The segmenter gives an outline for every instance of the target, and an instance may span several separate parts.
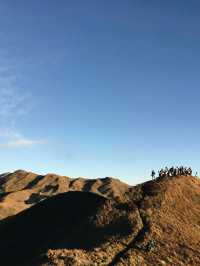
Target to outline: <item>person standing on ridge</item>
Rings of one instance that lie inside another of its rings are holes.
[[[153,169],[151,173],[152,180],[156,179],[155,178],[155,171]]]

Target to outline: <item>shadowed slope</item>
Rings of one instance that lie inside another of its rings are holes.
[[[41,202],[30,208],[12,217],[5,219],[0,222],[0,233],[1,237],[0,246],[1,262],[4,265],[42,265],[44,259],[53,266],[52,254],[51,250],[55,250],[56,254],[63,250],[81,250],[89,254],[96,248],[104,249],[106,244],[110,243],[110,247],[114,244],[113,255],[107,258],[109,263],[114,254],[121,246],[120,240],[125,243],[134,237],[142,227],[141,220],[137,207],[134,204],[127,209],[126,206],[120,205],[113,201],[94,193],[86,192],[69,192],[54,196]],[[42,254],[46,254],[46,256],[41,257]],[[93,259],[88,258],[92,263]]]
[[[17,215],[6,219],[0,222],[0,234],[1,238],[0,245],[1,260],[4,264],[15,263],[19,260],[26,259],[44,250],[53,243],[54,246],[57,239],[62,239],[64,233],[67,237],[80,223],[84,223],[85,219],[95,213],[98,209],[107,200],[103,197],[93,193],[71,192],[68,193],[60,194],[48,199]]]

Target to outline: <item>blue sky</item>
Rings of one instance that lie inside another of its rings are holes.
[[[200,113],[200,92],[199,88],[200,80],[200,1],[185,1],[140,1],[96,0],[74,1],[36,0],[24,1],[1,0],[0,5],[0,148],[1,172],[22,169],[30,170],[41,173],[54,172],[74,177],[97,177],[114,176],[132,184],[147,180],[151,169],[157,169],[166,165],[178,164],[191,165],[195,171],[199,171],[200,133],[199,117]]]

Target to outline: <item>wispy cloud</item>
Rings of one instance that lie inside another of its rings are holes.
[[[7,127],[16,123],[18,119],[25,115],[29,113],[32,107],[33,103],[33,97],[31,97],[31,93],[29,89],[24,88],[22,77],[19,70],[19,66],[14,59],[7,56],[5,50],[4,53],[1,49],[0,55],[1,55],[0,78],[0,123]]]
[[[33,106],[33,96],[32,98],[29,90],[25,90],[21,84],[19,77],[19,73],[16,66],[7,60],[2,60],[2,63],[0,67],[0,126],[1,124],[0,133],[0,148],[7,148],[11,149],[16,148],[29,148],[38,145],[44,144],[46,142],[43,140],[25,137],[24,134],[18,133],[22,131],[22,129],[18,130],[21,119],[26,117],[30,112]]]
[[[46,141],[44,140],[38,140],[34,139],[26,138],[20,134],[15,132],[13,132],[7,129],[0,129],[0,137],[1,141],[0,144],[0,148],[7,148],[11,149],[20,148],[30,148],[37,145],[41,145],[46,143]]]
[[[29,101],[28,98],[27,94],[26,94],[18,89],[13,87],[7,87],[1,87],[0,90],[0,119],[2,122],[11,123],[13,124],[18,117],[27,114],[29,110],[27,102]],[[0,80],[0,84],[2,84],[1,79]]]
[[[6,143],[0,144],[0,148],[28,148],[32,147],[36,145],[43,144],[46,142],[42,140],[34,140],[25,138],[21,138],[21,139],[10,140]]]

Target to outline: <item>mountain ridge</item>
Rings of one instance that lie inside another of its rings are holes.
[[[0,187],[1,191],[0,200],[0,219],[6,218],[8,216],[16,214],[23,210],[32,206],[40,201],[57,194],[62,193],[69,191],[80,191],[91,192],[113,198],[118,197],[118,198],[123,197],[123,194],[128,191],[130,187],[127,183],[122,182],[118,179],[110,177],[93,179],[75,178],[71,178],[67,176],[62,176],[50,173],[45,175],[39,175],[35,173],[22,170],[18,170],[11,173],[0,175]]]
[[[72,191],[52,194],[48,197],[33,204],[28,208],[0,221],[0,231],[1,239],[0,250],[2,255],[1,259],[4,265],[62,266],[66,265],[85,266],[101,265],[114,266],[132,265],[153,266],[166,265],[177,266],[200,265],[200,180],[192,176],[171,176],[149,181],[135,186],[130,186],[117,197],[115,192],[116,186],[112,186],[102,194],[89,191]],[[23,176],[21,187],[25,186],[30,179]],[[47,176],[43,181],[55,181],[56,176]],[[35,176],[31,182],[31,187],[39,184],[41,176],[34,184]],[[14,183],[12,182],[4,186],[7,189],[12,187]],[[110,185],[110,179],[106,179],[106,185]],[[26,193],[22,190],[13,193]],[[21,184],[16,183],[18,189]],[[14,175],[11,179],[16,180]]]

